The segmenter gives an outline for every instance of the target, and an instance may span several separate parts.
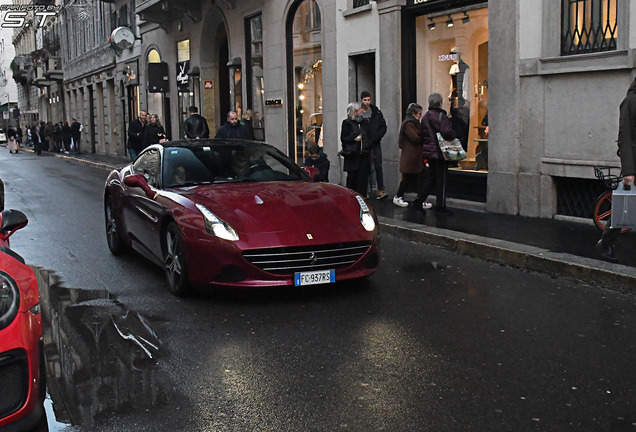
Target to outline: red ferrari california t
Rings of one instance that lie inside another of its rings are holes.
[[[184,295],[193,284],[255,287],[285,285],[299,286],[366,277],[374,273],[379,265],[377,218],[362,196],[349,189],[333,184],[313,182],[306,172],[273,146],[254,141],[209,139],[166,142],[149,146],[129,165],[111,172],[106,181],[104,199],[106,233],[109,250],[116,255],[127,249],[133,249],[165,269],[169,290],[176,295]]]

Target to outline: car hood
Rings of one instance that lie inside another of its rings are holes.
[[[193,203],[200,203],[240,232],[247,233],[270,233],[284,231],[315,229],[325,228],[337,224],[346,229],[350,224],[360,228],[360,207],[352,191],[343,187],[323,183],[301,182],[267,182],[263,183],[234,183],[200,186],[180,193]]]

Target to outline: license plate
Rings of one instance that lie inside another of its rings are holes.
[[[328,270],[305,272],[299,272],[295,273],[295,279],[294,277],[295,286],[301,286],[317,284],[335,283],[335,269],[330,269],[332,270]]]

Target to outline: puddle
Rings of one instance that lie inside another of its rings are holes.
[[[169,380],[159,377],[157,365],[159,360],[166,352],[147,319],[138,313],[127,309],[124,305],[106,291],[83,290],[63,287],[54,272],[34,267],[41,295],[44,346],[47,360],[47,383],[55,419],[49,419],[49,424],[92,425],[100,414],[118,412],[132,412],[166,404],[171,398],[164,384]]]

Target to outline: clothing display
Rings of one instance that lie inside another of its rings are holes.
[[[467,151],[468,146],[470,115],[470,107],[471,87],[469,66],[457,55],[457,62],[451,66],[449,73],[451,77],[450,110],[452,127],[457,133],[457,137],[460,141],[464,150]]]

